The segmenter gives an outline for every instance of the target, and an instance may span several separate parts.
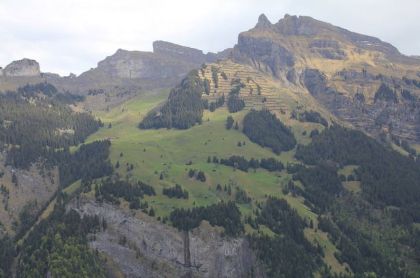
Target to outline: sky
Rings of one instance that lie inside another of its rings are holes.
[[[42,72],[52,72],[67,76],[70,72],[79,74],[97,65],[97,62],[114,53],[119,49],[152,51],[152,41],[164,40],[208,51],[216,52],[231,47],[236,43],[238,34],[251,28],[255,25],[260,14],[264,12],[273,24],[286,14],[297,15],[307,15],[353,31],[377,37],[394,45],[403,53],[409,55],[420,55],[420,22],[419,18],[420,0],[227,0],[67,0],[0,0],[0,67],[5,67],[9,62],[26,57],[37,60],[40,64]]]

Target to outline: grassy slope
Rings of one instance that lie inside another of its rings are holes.
[[[284,198],[295,208],[302,217],[313,220],[316,225],[317,215],[310,211],[303,203],[303,199],[283,195],[282,188],[292,177],[284,171],[280,173],[273,173],[263,170],[251,171],[247,173],[228,167],[219,164],[207,163],[207,156],[214,156],[223,158],[233,155],[242,155],[248,158],[260,158],[275,157],[285,163],[294,161],[294,150],[277,156],[268,149],[264,149],[253,143],[238,130],[226,130],[225,125],[226,118],[229,114],[226,108],[220,108],[212,113],[206,111],[203,118],[203,124],[187,130],[141,130],[136,127],[143,116],[149,111],[165,99],[168,93],[166,90],[142,95],[107,112],[98,112],[97,116],[105,123],[105,127],[88,138],[87,142],[108,138],[112,140],[111,153],[111,160],[114,166],[118,160],[120,164],[118,171],[122,177],[128,177],[134,181],[141,180],[154,186],[157,196],[145,198],[155,210],[157,216],[167,216],[173,208],[206,205],[234,198],[226,193],[216,191],[217,184],[226,185],[231,185],[233,193],[237,186],[245,190],[253,199],[252,205],[241,205],[240,209],[244,215],[252,214],[252,208],[257,201],[264,201],[267,195],[271,195]],[[332,255],[335,249],[331,242],[324,236],[313,229],[306,233],[309,239],[314,240],[321,238],[326,250],[326,261],[336,271],[344,270]],[[162,189],[171,186],[177,183],[189,191],[190,198],[186,200],[170,199],[162,194]],[[308,136],[302,136],[302,131],[321,127],[316,124],[293,122],[293,130],[301,144],[309,142]],[[188,177],[187,173],[190,168],[204,171],[208,180],[204,183]],[[232,114],[235,120],[240,122],[246,112]],[[134,165],[134,170],[127,171],[126,163]],[[238,141],[246,143],[241,147],[237,146]],[[246,232],[252,232],[252,228],[247,225]],[[160,173],[164,174],[164,179],[160,181]],[[190,160],[193,165],[186,165]],[[282,119],[291,124],[290,120]],[[110,122],[112,127],[108,128]]]

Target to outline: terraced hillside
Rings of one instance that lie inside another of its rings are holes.
[[[256,109],[267,109],[277,114],[285,115],[285,118],[290,117],[293,111],[299,111],[312,110],[319,111],[324,117],[330,121],[336,121],[338,120],[325,109],[305,90],[298,86],[291,84],[286,86],[277,79],[250,66],[233,62],[232,60],[227,59],[213,64],[206,64],[199,70],[199,75],[202,80],[207,80],[210,86],[209,93],[203,92],[202,97],[212,103],[222,96],[227,98],[232,89],[236,85],[235,81],[241,83],[244,87],[240,89],[239,95],[245,102],[245,110]],[[217,88],[215,85],[217,79]]]

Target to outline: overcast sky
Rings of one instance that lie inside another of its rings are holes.
[[[78,74],[96,66],[97,62],[112,54],[119,48],[131,50],[151,50],[153,40],[164,40],[209,51],[217,51],[234,46],[238,33],[253,28],[260,13],[265,13],[272,22],[276,22],[286,14],[307,15],[358,32],[378,37],[395,45],[402,53],[410,55],[420,55],[420,0],[354,0],[350,1],[338,0],[204,0],[88,0],[0,0],[0,66],[4,67],[11,61],[25,57],[35,59],[40,63],[42,72],[54,72],[66,75],[70,72]]]

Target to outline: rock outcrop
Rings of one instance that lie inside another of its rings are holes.
[[[14,61],[5,67],[6,68],[2,71],[4,76],[9,77],[36,77],[41,75],[40,67],[38,62],[30,59],[24,58],[24,59],[16,61]]]
[[[105,203],[99,204],[92,200],[82,199],[74,201],[68,209],[74,209],[83,215],[97,215],[107,223],[107,229],[96,234],[89,246],[108,255],[120,269],[126,277],[250,277],[251,273],[255,273],[253,277],[264,277],[258,265],[246,239],[242,238],[233,239],[220,236],[220,229],[212,227],[205,222],[198,228],[189,233],[181,232],[167,225],[163,224],[144,214],[122,209]]]
[[[153,44],[153,52],[129,51],[120,49],[113,55],[98,63],[98,67],[90,71],[83,73],[80,77],[82,78],[98,72],[109,78],[136,79],[148,79],[153,80],[178,79],[185,75],[192,69],[197,68],[203,63],[209,63],[226,56],[226,51],[219,54],[211,53],[205,54],[200,50],[163,41],[155,41]]]

